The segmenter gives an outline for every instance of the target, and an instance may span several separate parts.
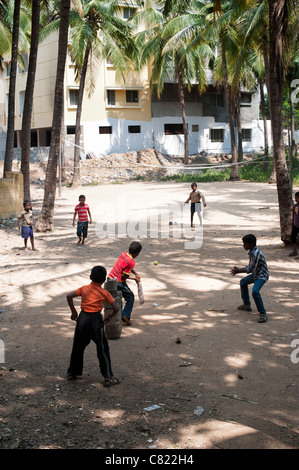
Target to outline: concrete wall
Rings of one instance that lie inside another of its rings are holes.
[[[23,176],[21,172],[6,172],[6,178],[0,178],[0,191],[1,195],[0,202],[0,219],[11,217],[17,217],[23,209]]]

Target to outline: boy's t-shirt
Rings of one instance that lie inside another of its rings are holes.
[[[299,205],[297,202],[295,205],[294,203],[293,210],[293,225],[298,228],[299,228]]]
[[[75,207],[75,212],[78,212],[78,221],[80,222],[84,222],[88,221],[88,212],[89,208],[88,204],[83,203],[85,204],[82,207],[81,204],[77,204]]]
[[[117,281],[122,282],[122,275],[123,273],[129,275],[136,264],[134,260],[130,254],[126,252],[123,252],[119,257],[114,266],[111,270],[108,276],[108,277],[112,279],[117,278]]]
[[[30,222],[32,218],[32,212],[30,209],[28,212],[24,210],[23,210],[18,217],[21,221],[22,226],[31,226],[32,224]]]
[[[75,291],[77,295],[81,297],[81,310],[82,310],[88,313],[99,312],[97,311],[102,310],[104,301],[105,301],[109,304],[113,303],[114,299],[110,293],[106,290],[102,288],[99,284],[92,281],[89,285],[82,286]]]

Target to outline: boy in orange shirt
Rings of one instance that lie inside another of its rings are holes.
[[[86,346],[93,340],[96,344],[100,370],[104,378],[104,386],[109,387],[120,383],[119,379],[115,378],[112,373],[111,362],[109,347],[107,338],[104,331],[104,323],[108,323],[111,318],[118,312],[119,308],[116,302],[109,292],[100,286],[105,282],[107,273],[105,268],[101,266],[96,266],[92,268],[90,278],[92,282],[88,285],[86,285],[67,295],[67,301],[71,311],[71,319],[77,322],[75,331],[72,351],[67,375],[69,380],[75,379],[82,374],[83,368],[83,357]],[[101,312],[105,300],[112,308],[112,313],[103,320]],[[81,297],[81,311],[79,316],[72,299],[76,297]]]

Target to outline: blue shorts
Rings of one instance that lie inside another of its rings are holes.
[[[84,221],[86,222],[77,222],[77,236],[80,237],[81,237],[82,234],[85,239],[87,237],[88,227],[88,221]]]
[[[22,238],[26,239],[30,237],[33,237],[33,230],[32,226],[22,226],[22,229],[21,234]]]

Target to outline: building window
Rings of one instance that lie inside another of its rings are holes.
[[[241,95],[240,102],[241,106],[247,106],[251,105],[252,97],[253,96],[249,93],[241,93]]]
[[[192,132],[199,132],[199,125],[192,125]]]
[[[6,64],[6,77],[9,78],[10,76],[11,67],[11,63],[9,62],[7,63]]]
[[[99,134],[112,134],[112,126],[100,126],[99,129]]]
[[[26,91],[20,91],[19,94],[19,113],[22,114],[23,114],[24,108],[25,92]]]
[[[136,8],[125,7],[123,11],[123,17],[124,19],[128,19],[135,14],[137,10],[136,9]]]
[[[128,127],[128,132],[131,133],[141,133],[141,126],[139,125],[131,125],[129,126]]]
[[[224,142],[224,129],[210,129],[210,138],[211,142]]]
[[[115,90],[107,90],[107,104],[113,106],[115,106],[116,101],[115,100]]]
[[[213,93],[211,93],[210,96],[210,104],[211,106],[220,107],[224,107],[224,98],[223,94]]]
[[[138,103],[139,101],[139,95],[138,90],[126,90],[126,102],[129,103]]]
[[[67,135],[74,135],[75,133],[75,126],[67,126]]]
[[[183,124],[164,124],[164,134],[167,135],[175,135],[184,134],[183,128]]]
[[[37,131],[38,130],[32,130],[31,133],[31,141],[30,146],[32,147],[36,147],[38,146]]]
[[[242,129],[242,141],[245,142],[251,142],[252,138],[251,139],[251,134],[252,130],[250,129]]]
[[[77,107],[78,105],[78,100],[79,90],[77,89],[69,89],[69,106],[72,107]]]
[[[18,64],[18,73],[21,74],[27,72],[28,72],[28,67],[29,63],[28,54],[24,53],[21,56],[21,64],[22,65]]]

